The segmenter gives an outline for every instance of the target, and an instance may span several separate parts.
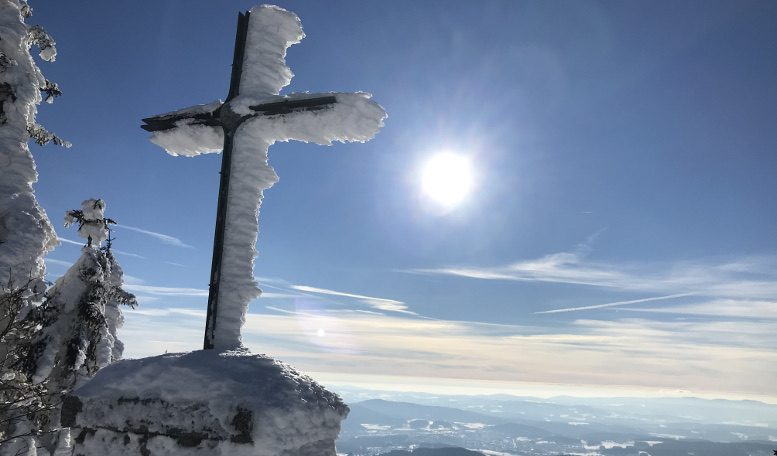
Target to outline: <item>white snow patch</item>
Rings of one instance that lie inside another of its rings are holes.
[[[586,440],[582,440],[582,446],[586,449],[590,449],[595,450],[603,448],[608,450],[614,448],[627,448],[632,447],[636,444],[634,441],[620,442],[616,442],[611,440],[607,440],[596,443],[589,444]]]
[[[475,430],[482,429],[486,427],[487,425],[483,423],[473,423],[455,422],[455,424],[457,424],[465,428]]]
[[[390,430],[392,426],[388,425],[371,424],[365,423],[361,423],[360,425],[366,430],[375,432],[376,431],[383,431]]]
[[[650,433],[650,435],[655,437],[662,438],[678,440],[685,439],[686,437],[682,435],[669,434],[655,433]]]

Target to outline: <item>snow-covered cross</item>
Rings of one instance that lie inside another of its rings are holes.
[[[286,49],[304,38],[299,18],[295,14],[275,6],[261,5],[239,15],[229,94],[224,102],[218,101],[144,119],[143,129],[152,132],[151,140],[174,156],[194,156],[204,153],[223,151],[212,267],[209,289],[204,348],[230,349],[241,346],[240,330],[244,322],[249,301],[261,294],[253,275],[259,209],[264,190],[272,186],[279,179],[268,163],[268,147],[276,141],[296,140],[330,146],[333,141],[366,141],[372,138],[382,126],[387,113],[366,93],[278,94],[289,83],[293,75],[285,62]]]

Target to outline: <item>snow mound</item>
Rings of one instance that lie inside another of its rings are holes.
[[[117,454],[124,446],[128,454],[138,454],[138,446],[151,450],[151,454],[201,455],[318,456],[335,456],[334,441],[349,409],[338,396],[287,365],[263,355],[252,355],[246,350],[223,352],[205,350],[187,353],[169,354],[149,358],[119,361],[103,369],[88,383],[73,393],[63,408],[63,424],[80,429],[82,443],[76,443],[76,453],[87,455]],[[115,446],[116,441],[130,443]]]

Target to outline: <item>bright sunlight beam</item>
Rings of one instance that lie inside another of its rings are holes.
[[[472,167],[469,159],[465,156],[448,152],[444,152],[435,155],[424,164],[422,171],[422,186],[424,194],[440,205],[449,209],[454,207],[464,200],[472,188]]]

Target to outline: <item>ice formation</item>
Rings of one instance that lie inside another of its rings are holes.
[[[44,269],[42,256],[57,244],[56,236],[44,210],[40,207],[34,196],[32,185],[37,179],[35,163],[27,145],[29,137],[27,126],[35,124],[36,106],[42,101],[40,90],[47,83],[28,51],[36,39],[32,28],[24,23],[23,12],[27,5],[19,0],[0,0],[0,93],[0,167],[2,174],[0,181],[0,284],[5,285],[11,280],[18,284],[26,282],[30,277],[42,276]],[[41,46],[41,57],[47,60],[54,60],[56,53],[54,46]]]
[[[181,354],[168,354],[149,358],[120,361],[100,371],[90,382],[74,392],[63,407],[63,424],[74,426],[75,454],[125,456],[141,454],[161,455],[165,454],[211,456],[335,456],[334,441],[349,410],[339,397],[287,365],[262,355],[252,355],[243,350],[222,352],[213,349]]]
[[[175,128],[154,132],[151,140],[173,155],[191,156],[220,151],[223,147],[224,131],[216,122],[218,110],[228,109],[232,115],[240,116],[241,122],[235,134],[233,150],[220,285],[214,342],[217,349],[233,349],[241,345],[240,333],[249,302],[261,293],[253,277],[253,263],[256,256],[256,242],[258,231],[258,215],[264,191],[278,181],[278,176],[268,162],[268,147],[277,141],[296,140],[330,146],[334,142],[369,141],[383,125],[387,113],[365,93],[338,93],[278,95],[279,91],[291,81],[292,74],[285,62],[286,49],[304,37],[299,19],[295,14],[278,7],[263,5],[251,9],[239,95],[225,104],[218,102],[191,107],[167,115],[176,117]],[[265,115],[251,108],[261,104],[308,99],[317,97],[333,97],[337,101],[317,110],[303,110],[277,115]]]

